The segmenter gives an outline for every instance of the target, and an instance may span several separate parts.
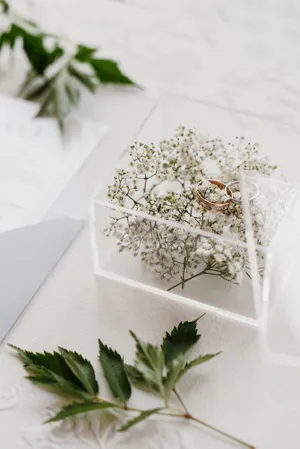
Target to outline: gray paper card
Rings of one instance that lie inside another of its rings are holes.
[[[23,228],[0,234],[0,343],[21,314],[41,285],[51,272],[63,254],[67,249],[84,224],[84,220],[77,220],[66,217],[62,217]]]

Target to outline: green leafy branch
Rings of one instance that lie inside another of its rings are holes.
[[[128,85],[136,85],[133,81],[124,75],[115,61],[97,57],[97,49],[80,44],[74,47],[73,51],[67,51],[64,47],[62,40],[57,36],[44,33],[35,23],[16,16],[12,11],[8,3],[4,0],[0,0],[0,6],[2,6],[2,13],[8,16],[11,20],[8,30],[0,34],[0,52],[7,45],[11,50],[15,49],[17,42],[21,42],[23,50],[30,65],[30,69],[22,86],[19,93],[22,98],[29,100],[35,100],[40,102],[40,109],[37,116],[53,116],[57,119],[59,126],[63,131],[64,120],[69,113],[79,105],[81,86],[93,93],[101,83],[110,83]],[[47,40],[51,40],[51,48],[45,44]]]
[[[187,352],[199,341],[201,336],[197,329],[197,319],[191,321],[181,322],[164,336],[162,343],[158,346],[144,342],[131,331],[136,347],[135,361],[132,365],[126,364],[120,354],[99,340],[99,359],[107,382],[114,397],[113,401],[107,400],[99,396],[99,387],[92,364],[78,353],[59,347],[57,352],[35,353],[10,345],[16,351],[24,366],[30,374],[27,379],[36,384],[45,387],[50,387],[59,393],[66,393],[77,399],[63,408],[53,417],[46,422],[55,422],[97,410],[109,410],[118,411],[130,415],[128,421],[120,427],[119,431],[125,431],[153,415],[181,418],[195,422],[248,449],[254,449],[254,447],[235,437],[230,435],[199,419],[190,413],[178,391],[177,386],[178,381],[192,369],[214,358],[221,353],[200,355],[192,360],[186,361]],[[128,402],[132,393],[132,387],[136,387],[156,394],[161,398],[162,404],[156,408],[144,409],[129,406]],[[182,410],[171,408],[169,404],[172,397],[176,398]]]

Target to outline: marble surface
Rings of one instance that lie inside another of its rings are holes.
[[[229,3],[219,0],[210,1],[200,0],[92,0],[14,0],[15,6],[30,14],[47,27],[79,41],[84,40],[91,44],[100,46],[104,55],[114,56],[121,61],[124,69],[142,84],[146,84],[161,91],[171,91],[228,107],[251,111],[264,118],[298,128],[300,108],[299,69],[300,56],[296,50],[300,39],[299,21],[300,7],[298,0],[233,0]]]
[[[275,126],[282,140],[277,141],[276,152],[284,171],[296,180],[298,174],[299,114],[299,60],[298,49],[300,7],[296,1],[258,1],[234,0],[229,4],[219,0],[212,2],[192,0],[169,1],[145,0],[104,1],[96,0],[33,0],[26,2],[16,0],[15,4],[51,28],[101,46],[104,52],[121,60],[123,68],[152,91],[172,91],[217,104],[235,119],[238,126],[248,123],[254,131],[257,127],[267,133]],[[181,320],[195,317],[195,310],[142,294],[138,291],[105,281],[96,282],[92,269],[88,229],[84,229],[8,336],[6,341],[34,350],[53,350],[59,345],[78,350],[97,364],[97,336],[123,352],[128,360],[133,356],[133,347],[126,331],[131,327],[145,339],[158,340],[164,330]],[[261,362],[256,331],[245,326],[241,327],[207,314],[200,328],[203,335],[202,352],[224,349],[222,356],[204,367],[180,386],[191,409],[196,411],[199,417],[251,443],[258,449],[299,449],[300,390],[299,369],[267,365]],[[81,421],[75,423],[73,429],[42,426],[41,421],[60,405],[59,398],[30,385],[24,378],[24,370],[3,343],[0,358],[0,443],[4,449],[124,448],[132,447],[161,448],[165,447],[218,449],[237,447],[202,430],[189,426],[150,422],[124,437],[114,434],[114,423],[94,418],[89,426]],[[96,100],[85,96],[81,109],[83,115],[108,123],[110,131],[79,173],[83,185],[89,193],[113,165],[121,151],[132,138],[153,107],[153,100],[138,94],[115,89],[100,91]],[[144,398],[137,394],[133,399],[136,405]],[[251,112],[241,118],[239,110]]]

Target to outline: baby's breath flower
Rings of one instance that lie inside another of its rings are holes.
[[[236,138],[234,142],[227,142],[222,139],[201,136],[193,129],[180,125],[169,140],[162,140],[158,145],[133,142],[129,148],[130,160],[126,169],[118,169],[111,184],[108,188],[108,197],[110,202],[137,211],[141,211],[151,216],[158,217],[220,235],[225,234],[245,242],[245,227],[242,208],[240,202],[231,202],[227,209],[223,211],[206,210],[195,198],[195,192],[197,185],[201,193],[211,202],[223,202],[228,201],[223,189],[209,182],[212,171],[219,174],[212,177],[226,183],[238,179],[240,165],[246,170],[270,176],[276,166],[269,165],[268,161],[260,156],[258,143],[249,143],[242,137]],[[169,290],[179,286],[183,287],[190,278],[194,278],[201,273],[216,274],[231,282],[240,283],[248,265],[246,250],[187,231],[129,214],[111,217],[111,222],[106,231],[106,235],[113,235],[117,240],[119,251],[129,251],[135,256],[139,255],[146,267],[159,277],[174,284]],[[264,242],[263,226],[266,218],[258,206],[254,202],[251,208],[256,243],[260,244]],[[242,194],[237,190],[233,192],[234,200],[240,200]]]

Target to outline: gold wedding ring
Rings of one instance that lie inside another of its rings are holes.
[[[203,197],[203,195],[201,194],[199,189],[201,185],[201,181],[197,184],[196,193],[197,198],[198,202],[206,208],[209,209],[218,211],[222,211],[227,209],[231,202],[233,198],[233,194],[230,188],[220,181],[215,179],[208,179],[208,183],[209,182],[214,185],[221,189],[224,189],[224,194],[226,193],[228,200],[222,203],[214,202],[212,202]]]

